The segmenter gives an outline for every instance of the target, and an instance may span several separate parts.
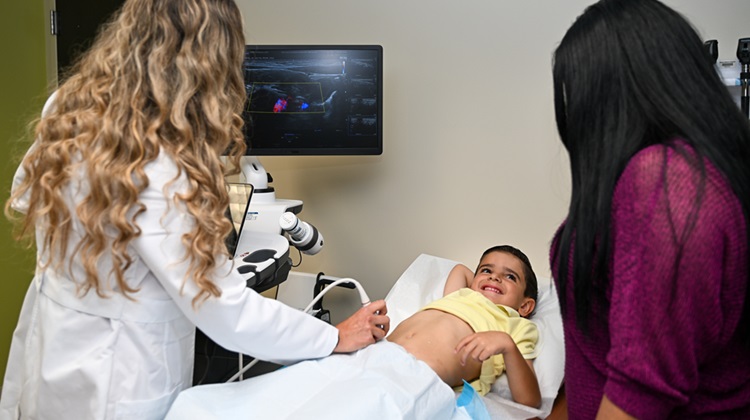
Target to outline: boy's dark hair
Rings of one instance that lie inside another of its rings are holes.
[[[509,245],[498,245],[490,248],[485,251],[480,258],[480,261],[487,255],[494,252],[503,252],[512,255],[520,260],[523,264],[524,276],[526,283],[526,287],[524,291],[524,296],[531,298],[536,302],[538,299],[538,284],[537,279],[530,262],[527,256],[521,250]]]

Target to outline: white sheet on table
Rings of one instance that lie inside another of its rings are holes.
[[[424,363],[416,359],[396,344],[382,341],[355,353],[302,362],[267,374],[234,383],[197,386],[180,393],[167,416],[166,420],[209,419],[377,419],[463,419],[466,415],[456,409],[454,392]]]

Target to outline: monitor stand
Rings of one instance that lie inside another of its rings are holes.
[[[235,251],[235,259],[240,271],[254,272],[255,276],[248,279],[248,286],[259,292],[264,291],[286,280],[287,275],[291,267],[291,262],[289,258],[289,241],[283,234],[279,221],[282,215],[286,212],[299,213],[302,209],[302,200],[285,200],[277,199],[273,188],[268,185],[269,176],[256,157],[247,157],[242,158],[241,165],[242,173],[246,182],[253,185],[252,197],[248,205]]]
[[[266,232],[281,235],[282,230],[279,224],[279,219],[283,213],[288,212],[299,214],[302,210],[303,202],[299,200],[276,199],[274,187],[269,186],[269,175],[256,156],[244,156],[241,161],[241,170],[246,182],[253,185],[253,196],[247,213],[243,231],[260,232]]]

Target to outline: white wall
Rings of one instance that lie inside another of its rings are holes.
[[[384,154],[376,157],[265,157],[260,160],[274,177],[278,197],[304,200],[302,218],[318,226],[327,240],[321,254],[304,257],[300,271],[358,278],[373,298],[383,298],[400,274],[422,252],[465,262],[473,268],[483,250],[497,244],[513,244],[526,252],[539,276],[549,276],[548,247],[554,232],[566,213],[569,195],[569,180],[566,154],[556,135],[552,97],[551,54],[568,27],[591,1],[517,0],[450,0],[237,0],[245,19],[247,44],[381,44],[384,49]],[[750,0],[673,0],[665,2],[687,15],[705,39],[719,39],[720,58],[735,58],[737,38],[750,36]],[[334,293],[325,305],[333,308],[334,321],[344,318],[357,304],[345,294]]]

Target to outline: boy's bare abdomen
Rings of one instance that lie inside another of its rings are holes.
[[[455,316],[438,310],[428,309],[417,313],[404,321],[387,337],[388,341],[399,344],[418,359],[424,361],[434,370],[443,381],[452,386],[462,385],[462,378],[470,382],[479,376],[481,363],[467,359],[466,366],[460,366],[460,355],[454,352],[459,341],[474,332],[469,325]]]

